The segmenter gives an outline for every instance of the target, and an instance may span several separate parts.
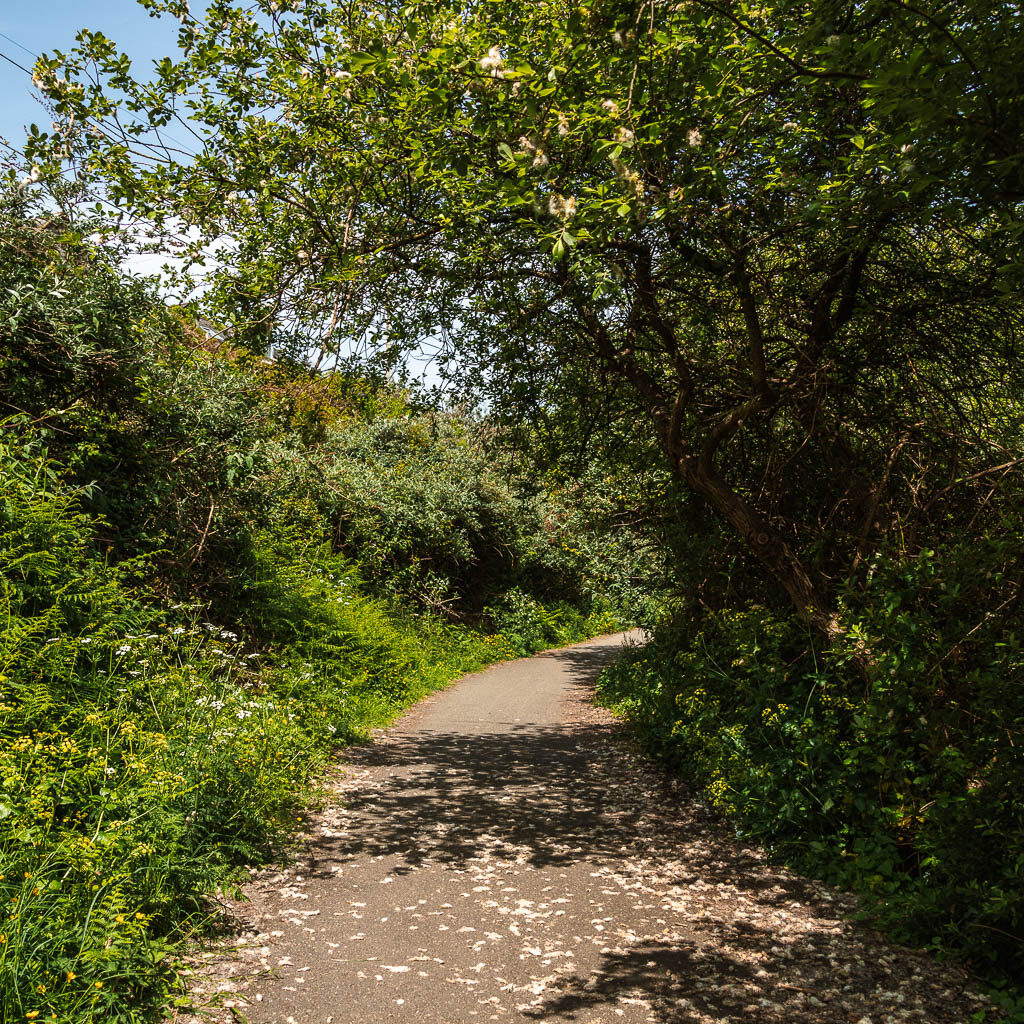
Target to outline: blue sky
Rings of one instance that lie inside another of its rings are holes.
[[[178,24],[173,18],[152,18],[132,0],[0,0],[0,52],[30,69],[35,55],[60,49],[66,51],[73,47],[76,33],[83,27],[102,32],[132,58],[140,75],[153,59],[174,53]],[[0,135],[19,148],[24,137],[26,125],[34,122],[49,130],[47,114],[37,101],[29,77],[6,60],[0,59]]]

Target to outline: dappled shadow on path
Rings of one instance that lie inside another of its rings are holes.
[[[352,922],[358,933],[336,932],[329,946],[363,941],[393,958],[403,943],[416,944],[416,963],[444,965],[443,985],[465,985],[473,1005],[502,1004],[510,1019],[591,1023],[623,1019],[651,1024],[847,1024],[865,1019],[884,1024],[906,989],[908,1020],[960,1024],[966,1019],[962,977],[908,951],[895,951],[842,921],[846,904],[814,883],[768,865],[762,855],[731,840],[716,816],[639,759],[608,716],[588,708],[594,677],[619,651],[609,648],[569,648],[538,656],[557,665],[575,711],[563,725],[492,721],[465,698],[440,712],[428,709],[375,744],[346,752],[352,767],[337,816],[310,837],[300,880],[317,896],[336,890],[340,879],[348,888],[331,917]],[[320,915],[316,910],[282,909],[311,935],[304,913]],[[439,1006],[460,1005],[448,989],[435,993]],[[457,1017],[430,1011],[423,1020],[448,1024]],[[375,885],[398,881],[387,897],[375,899]],[[412,971],[395,960],[386,971]],[[337,963],[363,963],[358,954]],[[449,891],[437,878],[455,879]]]
[[[650,856],[676,853],[691,840],[706,836],[713,825],[712,815],[699,806],[690,807],[685,818],[677,817],[678,793],[650,772],[640,780],[631,758],[622,749],[618,726],[606,720],[557,726],[492,723],[478,731],[433,731],[427,723],[413,733],[393,735],[385,742],[347,751],[347,761],[372,772],[345,799],[352,825],[340,843],[329,837],[313,841],[311,852],[321,871],[329,872],[337,858],[394,857],[396,874],[409,873],[429,861],[459,867],[479,857],[503,857],[537,868],[568,865],[579,861],[618,863],[627,855]],[[617,647],[550,651],[534,660],[552,659],[570,670],[570,687],[590,692],[594,676],[619,653]],[[720,850],[708,848],[705,856],[691,850],[685,873],[670,882],[686,884],[699,877],[709,883],[731,880],[745,859],[735,851],[723,863]],[[773,902],[805,898],[805,887],[796,879],[781,885],[774,876],[761,884]]]

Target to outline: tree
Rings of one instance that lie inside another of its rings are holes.
[[[451,375],[503,408],[629,406],[672,470],[726,523],[803,616],[828,638],[841,631],[832,585],[856,569],[894,512],[894,489],[959,473],[975,427],[1018,373],[1014,352],[1021,311],[1013,295],[1021,182],[1021,13],[1015,3],[954,2],[921,9],[902,0],[776,0],[759,6],[711,0],[668,5],[653,2],[413,3],[276,0],[245,9],[230,0],[214,0],[201,22],[180,2],[142,1],[147,8],[179,15],[181,59],[158,62],[153,82],[141,82],[107,39],[85,32],[75,53],[41,61],[36,71],[61,117],[85,126],[90,171],[105,180],[112,200],[168,226],[198,229],[203,243],[226,238],[210,301],[223,314],[239,311],[335,351],[360,340],[391,359],[430,336],[442,342]],[[191,152],[177,153],[165,133],[191,135]],[[972,456],[984,474],[990,452],[981,436]],[[53,156],[52,140],[40,138],[32,153]]]

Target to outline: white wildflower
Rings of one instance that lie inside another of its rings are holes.
[[[110,776],[116,774],[116,769],[112,767],[106,767],[105,770],[105,775]]]
[[[695,148],[700,146],[703,140],[702,134],[699,129],[693,128],[687,132],[687,142],[689,146]]]
[[[130,645],[126,644],[122,644],[116,649],[115,654],[119,656],[123,656],[131,651]]]
[[[601,102],[601,108],[613,116],[617,116],[619,113],[619,106],[613,99],[606,99]]]

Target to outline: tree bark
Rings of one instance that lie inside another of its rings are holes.
[[[842,633],[838,615],[814,583],[799,558],[786,541],[773,530],[756,509],[739,496],[716,471],[695,458],[683,457],[678,460],[679,469],[689,486],[707,500],[711,507],[743,537],[752,552],[788,594],[798,614],[831,643]]]

